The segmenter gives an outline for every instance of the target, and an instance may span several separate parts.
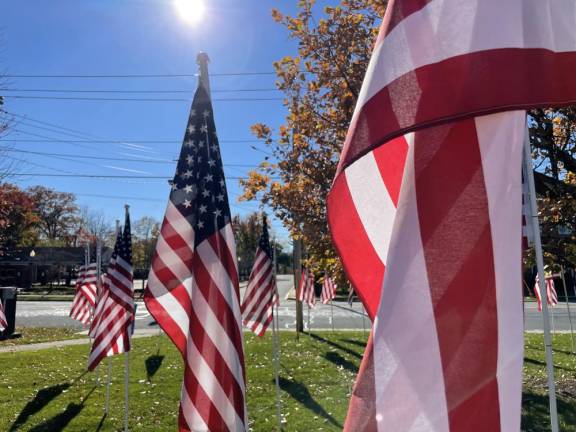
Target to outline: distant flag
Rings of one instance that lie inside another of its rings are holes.
[[[574,38],[575,10],[574,0],[390,0],[341,153],[339,165],[327,202],[328,218],[333,240],[356,291],[375,324],[353,392],[344,430],[348,432],[426,430],[459,432],[471,430],[514,431],[520,430],[523,329],[520,286],[521,234],[521,166],[526,125],[526,109],[576,103],[576,83],[568,71],[576,67]]]
[[[107,273],[103,273],[101,277],[101,288],[97,294],[93,317],[92,321],[90,325],[89,335],[92,339],[95,337],[97,328],[109,296],[109,291],[110,281]],[[118,254],[118,248],[122,241],[122,229],[117,228],[116,238],[113,251],[108,264],[108,272],[116,266],[116,258]]]
[[[1,300],[0,301],[0,331],[4,331],[8,326],[6,317],[4,309],[4,307]]]
[[[314,275],[306,268],[304,268],[301,274],[300,282],[298,290],[298,301],[307,303],[309,307],[314,307],[316,302],[315,290],[314,285]]]
[[[558,298],[557,293],[555,289],[555,285],[553,276],[548,276],[550,277],[545,277],[546,284],[547,298],[547,304],[553,307],[558,304]],[[538,273],[536,276],[534,290],[537,300],[538,310],[542,312],[542,300],[540,292],[539,279]]]
[[[71,308],[69,316],[85,325],[89,324],[91,320],[96,300],[97,288],[97,263],[92,263],[87,266],[81,266],[79,270],[76,282],[76,293]]]
[[[245,400],[245,377],[238,275],[236,260],[236,250],[223,168],[210,98],[207,90],[201,82],[195,94],[165,216],[156,248],[145,294],[145,303],[151,314],[176,345],[184,359],[184,379],[180,401],[179,428],[180,432],[197,431],[245,431],[248,427]]]
[[[351,285],[350,287],[349,293],[348,295],[347,302],[351,307],[353,304],[355,294],[354,289]]]
[[[322,287],[321,298],[322,304],[326,304],[335,298],[336,294],[336,289],[337,287],[332,278],[326,272],[324,278]]]
[[[127,207],[124,229],[122,235],[118,237],[107,273],[106,282],[103,288],[103,305],[98,317],[97,325],[93,330],[94,338],[88,362],[88,369],[93,371],[103,358],[130,351],[131,345],[131,329],[134,319],[134,302],[131,234],[130,219]]]
[[[252,269],[241,307],[243,318],[243,324],[258,336],[263,336],[273,319],[273,306],[279,302],[273,268],[273,261],[272,252],[269,240],[266,216],[263,216],[263,228]]]

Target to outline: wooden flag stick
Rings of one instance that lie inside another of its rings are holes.
[[[124,402],[125,406],[124,415],[124,432],[128,432],[128,428],[129,406],[129,351],[126,351],[124,357],[125,362],[124,363],[125,368],[124,369]]]
[[[564,268],[562,265],[560,269],[561,271],[561,277],[564,289],[565,299],[567,310],[570,327],[571,339],[571,351],[574,355],[575,351],[574,350],[575,346],[574,335],[573,324],[571,315],[570,304],[568,296],[568,290],[566,284],[564,272]]]
[[[528,125],[527,125],[524,142],[524,171],[529,190],[528,199],[530,207],[530,218],[534,235],[534,246],[539,279],[539,284],[542,302],[544,337],[548,382],[551,430],[554,432],[559,432],[555,383],[554,378],[554,369],[548,305],[548,300],[544,268],[544,264],[537,205],[530,143]]]
[[[96,261],[97,275],[96,273],[97,278],[96,282],[97,290],[97,294],[100,292],[101,286],[101,242],[100,238],[97,238],[96,243]],[[95,378],[97,387],[100,383],[99,372],[100,368],[98,363],[95,372]],[[88,261],[90,261],[90,257],[88,257]]]

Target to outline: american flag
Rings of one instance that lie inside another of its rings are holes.
[[[326,273],[324,277],[323,286],[322,284],[321,300],[323,304],[326,304],[335,298],[337,285],[336,285],[331,277]]]
[[[94,338],[88,362],[88,370],[94,370],[103,358],[130,351],[131,343],[131,333],[134,317],[133,275],[130,219],[127,207],[124,229],[122,235],[118,236],[113,252],[99,303],[102,303],[102,308],[98,315],[97,323],[93,330]]]
[[[201,83],[195,94],[165,216],[148,280],[145,301],[148,310],[181,352],[185,367],[180,406],[179,431],[243,431],[248,428],[245,401],[245,377],[238,275],[236,261],[236,252],[225,180],[211,103],[208,92]]]
[[[557,293],[555,289],[554,276],[546,276],[545,279],[546,284],[547,304],[552,307],[558,305],[558,298]],[[537,300],[538,310],[542,312],[542,299],[540,294],[539,279],[538,273],[535,280],[534,290]]]
[[[330,230],[346,270],[375,325],[351,399],[345,431],[423,430],[446,431],[486,430],[495,431],[516,431],[520,429],[523,331],[521,290],[509,288],[521,285],[521,165],[527,113],[517,110],[575,103],[576,83],[568,71],[576,68],[574,33],[576,4],[570,0],[396,0],[389,3],[356,106],[327,205]]]
[[[305,267],[302,272],[298,289],[298,301],[307,303],[309,307],[314,307],[316,302],[315,290],[314,285],[314,274]]]
[[[87,266],[81,266],[78,272],[76,283],[76,293],[70,311],[70,317],[86,325],[90,323],[96,300],[97,290],[97,263],[92,263]]]
[[[273,319],[273,306],[279,302],[277,291],[276,282],[274,276],[273,261],[268,232],[266,217],[264,215],[262,233],[256,253],[254,264],[249,279],[241,307],[243,318],[243,324],[258,336],[263,336]]]
[[[4,331],[8,326],[6,316],[4,311],[4,307],[1,300],[0,301],[0,331]]]

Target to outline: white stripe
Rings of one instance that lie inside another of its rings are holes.
[[[229,223],[223,227],[220,231],[221,236],[223,237],[227,245],[234,262],[236,272],[238,267],[237,262],[237,257],[235,239],[231,224]]]
[[[203,295],[198,288],[195,280],[191,279],[192,287],[190,287],[194,300],[192,304],[195,313],[201,323],[204,330],[223,358],[243,392],[245,391],[245,388],[241,363],[237,349],[230,339],[230,337],[222,326],[221,323],[214,313],[211,307],[206,301]]]
[[[179,328],[186,339],[189,337],[189,319],[185,309],[184,309],[182,305],[162,283],[157,277],[153,269],[151,269],[147,285],[150,292],[155,299],[166,312],[166,313],[170,318]],[[190,292],[186,291],[189,297],[190,297]]]
[[[186,359],[189,368],[196,378],[199,384],[207,395],[213,405],[217,410],[228,427],[233,430],[238,429],[238,425],[243,425],[242,419],[237,414],[233,404],[221,386],[211,367],[205,360],[200,350],[199,352],[191,337],[187,342],[187,352]]]
[[[374,364],[376,399],[376,419],[379,431],[448,432],[449,428],[443,373],[435,321],[419,224],[414,179],[413,147],[410,147],[390,247],[380,305],[374,325]]]
[[[380,90],[402,76],[418,68],[446,60],[456,56],[488,50],[508,48],[539,48],[559,52],[576,51],[576,34],[573,30],[576,26],[576,3],[572,0],[466,0],[434,0],[399,23],[375,48],[364,81],[354,115],[356,116],[364,104]]]
[[[170,223],[172,229],[176,231],[189,245],[192,245],[191,249],[193,249],[195,235],[194,231],[192,227],[189,223],[182,215],[178,209],[169,200],[167,207],[165,215],[165,219]]]
[[[523,110],[479,117],[475,120],[481,155],[489,207],[495,275],[498,325],[498,358],[497,373],[500,409],[501,431],[520,431],[522,382],[523,346],[523,324],[521,262],[521,205],[522,192],[521,167],[524,136],[526,129],[526,114]]]
[[[345,170],[345,176],[351,196],[359,217],[369,239],[376,253],[382,262],[385,263],[388,252],[393,223],[396,209],[380,174],[374,155],[370,152],[358,160]]]
[[[208,425],[204,421],[202,417],[192,402],[185,387],[183,382],[181,394],[181,401],[182,413],[185,419],[189,429],[192,431],[209,431]]]
[[[197,254],[205,267],[212,280],[215,284],[228,304],[235,318],[241,317],[241,315],[237,290],[229,276],[228,271],[223,265],[218,255],[217,256],[209,242],[206,240],[197,245]]]
[[[159,235],[156,248],[157,258],[159,258],[163,263],[165,267],[169,268],[176,278],[181,281],[191,276],[190,275],[190,270],[186,264],[182,260],[180,255],[176,253],[166,241],[163,235]]]

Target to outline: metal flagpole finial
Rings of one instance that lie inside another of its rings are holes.
[[[210,94],[210,87],[208,71],[208,64],[210,60],[208,56],[205,52],[199,52],[197,56],[197,63],[199,66],[200,75],[199,78],[199,84],[204,87],[208,94]]]
[[[128,214],[129,212],[130,205],[126,204],[124,205],[125,209],[125,213]]]

